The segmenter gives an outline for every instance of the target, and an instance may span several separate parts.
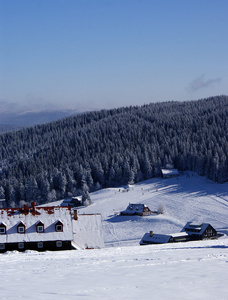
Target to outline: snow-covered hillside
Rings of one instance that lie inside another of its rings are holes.
[[[176,178],[163,180],[159,179],[154,179],[126,188],[118,188],[106,189],[90,194],[93,204],[85,208],[79,208],[80,213],[102,213],[106,249],[48,252],[41,253],[33,251],[28,251],[24,253],[10,252],[0,255],[1,284],[1,299],[84,299],[137,299],[187,299],[201,300],[228,299],[228,287],[227,283],[228,273],[228,184],[215,184],[193,173],[187,172]],[[216,229],[225,235],[217,240],[210,240],[158,245],[139,246],[139,242],[143,234],[151,230],[157,233],[168,233],[179,232],[187,221],[208,222]],[[163,215],[153,215],[146,217],[130,217],[118,216],[117,213],[126,208],[129,203],[146,203],[153,212],[161,205],[167,209]]]
[[[91,194],[92,205],[79,210],[80,213],[90,213],[101,212],[103,219],[103,224],[106,246],[138,245],[139,242],[144,233],[151,230],[155,233],[160,233],[165,234],[179,232],[188,221],[194,221],[194,223],[200,223],[205,222],[210,223],[216,230],[228,235],[228,184],[217,184],[197,175],[195,172],[183,172],[180,177],[165,179],[158,178],[149,180],[126,188],[108,188]],[[134,216],[118,216],[117,214],[128,206],[129,203],[144,203],[153,211],[158,210],[161,206],[165,209],[165,213],[161,215],[151,215],[146,217]]]

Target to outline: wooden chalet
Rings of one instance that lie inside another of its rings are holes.
[[[193,237],[191,238],[197,240],[208,239],[212,239],[217,238],[217,232],[209,223],[195,224],[191,222],[187,222],[185,226],[183,227],[182,232],[185,232]]]
[[[77,210],[73,210],[69,207],[54,206],[50,207],[35,207],[35,203],[32,203],[32,207],[27,207],[26,205],[22,208],[10,208],[0,209],[0,252],[12,250],[24,251],[28,249],[41,251],[50,250],[66,250],[75,249],[98,248],[104,247],[104,243],[103,236],[101,218],[101,214],[87,215],[78,215]]]
[[[120,211],[120,215],[125,216],[131,216],[135,215],[142,216],[147,216],[153,213],[151,211],[145,204],[131,204],[130,202],[127,208],[127,209],[121,212]]]

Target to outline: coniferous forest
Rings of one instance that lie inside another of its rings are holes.
[[[140,106],[136,106],[91,112],[66,118],[55,122],[23,129],[18,131],[0,134],[0,199],[6,198],[6,206],[11,207],[17,206],[27,202],[35,201],[40,204],[97,190],[104,187],[111,187],[133,183],[154,177],[160,177],[161,167],[171,164],[180,171],[185,170],[194,171],[217,183],[225,183],[228,179],[228,96],[219,96],[196,101],[156,103]]]

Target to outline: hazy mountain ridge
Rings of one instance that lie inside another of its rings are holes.
[[[0,124],[0,133],[10,132],[11,131],[23,129],[21,127],[12,125],[4,124]]]
[[[15,112],[4,111],[0,112],[0,131],[3,132],[14,130],[18,130],[23,127],[27,127],[42,124],[48,123],[54,121],[74,115],[76,115],[89,110],[83,109],[43,109],[41,110],[26,110]]]

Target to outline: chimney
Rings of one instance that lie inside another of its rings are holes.
[[[151,232],[149,233],[151,238],[153,235],[153,231],[149,231]]]
[[[31,202],[32,210],[33,211],[35,211],[36,202]]]
[[[22,210],[22,213],[27,214],[28,214],[29,210],[26,204],[24,204],[24,206]]]
[[[77,210],[74,210],[74,220],[77,220],[78,219],[77,214]]]

